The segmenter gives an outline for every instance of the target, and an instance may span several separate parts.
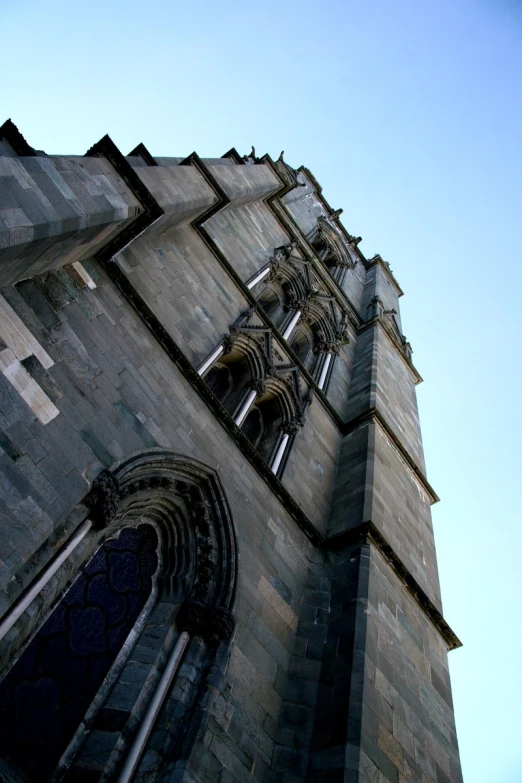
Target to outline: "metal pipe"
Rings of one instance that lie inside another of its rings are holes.
[[[32,583],[27,591],[13,604],[8,612],[0,623],[0,639],[3,638],[31,603],[38,594],[82,540],[92,527],[92,520],[86,519],[69,540],[64,549],[59,553],[50,562],[38,578]]]
[[[249,411],[258,393],[253,389],[252,389],[241,407],[239,412],[234,420],[237,426],[241,426]]]
[[[184,630],[179,637],[156,689],[130,750],[118,779],[118,783],[129,783],[137,767],[166,696],[179,666],[181,659],[190,639],[189,634]]]

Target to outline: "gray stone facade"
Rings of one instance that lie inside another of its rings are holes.
[[[244,157],[232,150],[219,159],[154,158],[142,144],[125,157],[106,136],[82,157],[55,157],[33,149],[9,120],[0,129],[0,674],[10,700],[0,707],[0,722],[19,721],[13,743],[1,743],[0,776],[8,783],[30,780],[103,781],[317,781],[321,783],[461,783],[446,653],[461,644],[443,618],[430,509],[437,497],[426,478],[415,391],[419,380],[399,318],[400,285],[380,255],[366,260],[306,167],[295,171],[281,159]],[[153,526],[159,540],[158,566],[145,607],[117,651],[79,725],[63,728],[64,739],[46,768],[38,759],[60,709],[36,694],[29,703],[27,733],[20,715],[29,687],[73,687],[40,667],[20,679],[36,643],[101,548],[138,526]],[[50,723],[45,732],[32,725],[37,714]]]

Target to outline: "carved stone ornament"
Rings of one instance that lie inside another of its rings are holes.
[[[231,635],[234,629],[235,622],[232,613],[223,607],[213,607],[208,612],[207,622],[205,632],[205,637],[208,642],[212,644],[217,644],[228,639]]]
[[[256,391],[257,395],[261,396],[265,393],[266,389],[266,385],[264,381],[260,379],[253,379],[250,385],[252,389]]]
[[[280,426],[280,430],[285,434],[291,435],[295,435],[299,430],[303,426],[296,421],[289,421],[283,422]],[[304,419],[303,422],[304,424]]]
[[[412,356],[413,352],[411,345],[405,336],[406,335],[402,335],[403,347],[403,352],[407,359],[410,361],[412,360]]]
[[[288,257],[289,253],[286,247],[282,246],[274,249],[273,259],[275,262],[280,264],[284,262]]]
[[[235,336],[232,334],[224,335],[222,342],[223,350],[223,354],[226,355],[230,353],[233,349],[235,341]]]
[[[246,164],[250,164],[251,165],[257,163],[259,159],[256,155],[255,147],[252,145],[251,151],[248,155],[244,155],[243,158]]]
[[[198,521],[202,520],[208,523],[209,518],[210,516],[207,502],[201,499],[197,499],[192,501],[192,512],[194,519]]]
[[[119,495],[123,498],[136,493],[154,490],[170,488],[172,482],[168,477],[162,476],[152,476],[145,476],[127,484],[119,490]],[[180,482],[177,482],[178,491],[183,492],[179,487]]]
[[[184,631],[193,636],[202,636],[210,645],[215,645],[229,638],[233,631],[235,623],[232,613],[224,607],[208,607],[198,601],[184,602],[180,608],[176,620],[176,626],[180,632]]]
[[[206,623],[207,609],[202,603],[196,601],[184,602],[177,613],[176,622],[177,627],[180,632],[184,631],[188,632],[191,636],[198,635],[203,636]]]
[[[247,323],[251,320],[255,313],[255,307],[251,307],[242,313],[237,320],[235,326],[238,327],[242,326]],[[234,329],[229,330],[232,332]]]
[[[340,351],[340,346],[339,342],[335,341],[320,341],[314,345],[313,349],[313,353],[317,355],[318,354],[323,353],[327,354],[338,355]]]
[[[277,368],[272,364],[267,359],[265,364],[264,365],[266,376],[271,377],[276,377],[278,374]]]
[[[281,263],[274,255],[274,258],[269,261],[269,270],[268,274],[266,278],[267,282],[274,282],[280,280],[282,276],[280,271]]]
[[[120,495],[119,483],[115,476],[108,470],[104,469],[94,480],[89,492],[84,501],[85,505],[89,507],[90,511],[89,515],[95,529],[102,529],[110,523],[116,514]]]

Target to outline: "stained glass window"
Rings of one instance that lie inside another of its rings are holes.
[[[32,781],[46,781],[69,743],[151,593],[153,576],[158,566],[157,550],[158,539],[153,526],[143,524],[136,528],[124,528],[118,538],[107,540],[87,564],[82,567],[80,575],[0,685],[0,748],[5,759],[16,763]]]

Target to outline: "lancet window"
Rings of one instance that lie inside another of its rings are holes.
[[[158,566],[158,536],[151,525],[141,525],[136,528],[124,528],[117,537],[106,541],[86,565],[59,605],[38,631],[28,647],[0,685],[0,749],[32,780],[47,780],[78,727],[151,593]]]
[[[315,379],[321,389],[325,389],[333,368],[333,359],[347,339],[346,320],[339,312],[332,295],[324,289],[311,269],[310,263],[297,253],[297,243],[293,242],[289,246],[276,249],[267,267],[255,276],[248,285],[257,295],[258,302],[293,350],[299,360]]]
[[[210,366],[204,361],[200,373],[234,421],[265,461],[277,472],[281,473],[295,435],[304,422],[304,412],[308,403],[304,400],[300,385],[298,368],[284,359],[273,347],[271,330],[256,320],[253,309],[242,315],[222,343],[219,355]],[[295,335],[299,342],[298,346],[303,353],[310,354],[313,360],[311,344],[312,334],[303,329]]]
[[[82,536],[74,534],[64,550],[68,553],[68,568],[54,569],[52,560],[35,582],[40,586],[64,578],[76,562],[77,576],[54,607],[45,608],[45,590],[41,599],[44,620],[24,646],[19,634],[12,635],[10,652],[1,656],[9,662],[0,681],[0,774],[35,782],[54,780],[76,781],[88,774],[128,783],[143,763],[153,776],[168,760],[185,757],[191,750],[183,740],[188,721],[203,719],[201,711],[191,709],[218,645],[229,637],[233,627],[232,609],[236,574],[235,538],[228,507],[216,474],[204,465],[163,449],[153,449],[121,463],[115,473],[103,472],[80,507],[90,518],[81,524]],[[157,640],[155,668],[131,685],[124,672],[142,659],[145,644],[151,661],[149,622]],[[102,730],[113,745],[110,753],[99,754],[94,769],[90,741]],[[154,770],[145,756],[150,736],[164,754],[154,753]],[[1,629],[9,629],[21,616],[15,603],[10,611],[14,622],[2,618]],[[190,682],[183,680],[181,665],[185,660],[191,664]],[[172,616],[161,639],[159,617]],[[128,709],[121,703],[122,693],[129,699]],[[161,705],[168,714],[159,719]]]
[[[347,270],[355,268],[357,261],[354,248],[361,239],[349,235],[349,240],[324,216],[320,216],[316,228],[310,236],[311,243],[320,259],[324,262],[337,282],[341,283]]]

